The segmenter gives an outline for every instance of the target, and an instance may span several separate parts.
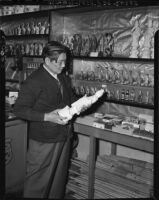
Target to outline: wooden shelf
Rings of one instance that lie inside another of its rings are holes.
[[[73,59],[81,60],[94,61],[101,61],[99,60],[104,61],[120,61],[129,62],[144,63],[153,63],[154,61],[154,59],[142,58],[137,58],[121,57],[111,57],[113,56],[109,57],[111,56],[107,57],[98,57],[82,56],[73,56]]]
[[[11,79],[5,79],[6,82],[19,83],[19,80]]]
[[[27,34],[29,35],[25,34],[27,35],[10,35],[6,36],[6,39],[9,40],[15,40],[15,39],[17,40],[24,39],[22,40],[27,39],[27,40],[30,39],[28,40],[35,39],[48,39],[49,35],[50,34]]]
[[[16,20],[14,21],[16,21],[24,19],[32,18],[36,17],[37,18],[45,17],[49,17],[50,11],[51,10],[43,10],[39,11],[33,12],[22,13],[9,15],[1,16],[1,22],[12,21]]]

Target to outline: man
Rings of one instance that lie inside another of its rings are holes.
[[[67,105],[70,106],[73,101],[72,96],[71,86],[66,75],[61,73],[65,67],[67,53],[66,48],[57,42],[50,42],[43,48],[43,55],[44,63],[26,79],[22,85],[16,102],[14,108],[15,115],[20,118],[29,121],[29,143],[27,155],[27,169],[26,178],[24,186],[24,197],[41,198],[46,198],[64,199],[65,188],[67,179],[68,168],[70,153],[71,137],[72,137],[70,123],[58,115],[58,111]]]

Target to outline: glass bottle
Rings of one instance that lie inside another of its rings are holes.
[[[125,100],[128,101],[129,99],[129,90],[127,90],[125,96]]]
[[[147,91],[146,94],[145,99],[145,103],[148,104],[149,102],[149,91]]]
[[[138,96],[138,102],[141,103],[142,103],[143,95],[141,90],[140,89]]]
[[[133,88],[130,93],[130,101],[135,101],[135,90]]]
[[[121,100],[125,100],[125,91],[126,90],[122,89],[121,94]]]

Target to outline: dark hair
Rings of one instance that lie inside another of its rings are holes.
[[[43,50],[42,54],[44,61],[46,57],[49,57],[51,61],[54,60],[57,62],[57,60],[60,54],[63,53],[67,53],[67,51],[66,47],[59,43],[60,42],[54,41],[50,41],[50,43],[49,41],[43,49]]]

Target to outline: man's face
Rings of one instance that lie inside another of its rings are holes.
[[[66,60],[66,54],[65,53],[61,53],[58,58],[57,63],[55,60],[51,61],[50,58],[47,63],[47,66],[52,73],[56,74],[60,74],[65,66]]]

